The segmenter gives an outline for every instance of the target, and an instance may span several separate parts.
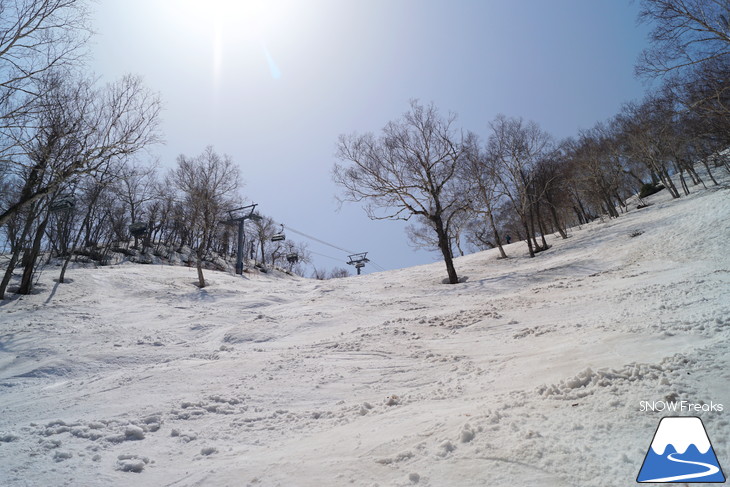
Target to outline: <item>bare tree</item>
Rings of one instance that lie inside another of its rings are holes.
[[[192,236],[192,247],[196,249],[198,280],[199,287],[203,289],[206,285],[203,273],[203,261],[219,228],[220,221],[226,218],[226,211],[234,207],[239,201],[237,192],[241,184],[239,169],[228,155],[220,156],[209,145],[200,156],[192,158],[180,154],[177,160],[177,166],[170,174],[170,183],[178,189],[183,200],[183,204],[187,212],[187,220]]]
[[[280,227],[276,224],[272,218],[263,216],[265,217],[253,221],[253,226],[252,245],[254,240],[257,242],[258,250],[261,256],[261,264],[266,267],[266,255],[272,255],[276,249],[276,245],[270,239],[276,234]],[[255,254],[252,246],[252,253],[251,257],[253,259]]]
[[[462,194],[458,193],[456,171],[463,154],[462,138],[453,128],[455,116],[442,117],[433,105],[425,107],[413,100],[408,111],[400,120],[388,122],[379,138],[372,134],[339,136],[338,157],[342,163],[335,164],[332,179],[344,189],[343,200],[355,202],[366,201],[365,210],[371,219],[409,220],[414,216],[420,217],[434,232],[447,269],[449,284],[458,283],[458,276],[454,267],[451,245],[452,220],[467,207]]]
[[[132,224],[143,222],[144,218],[148,218],[148,236],[154,223],[149,215],[145,214],[146,206],[152,202],[157,198],[157,179],[156,175],[157,163],[146,165],[136,161],[126,163],[121,167],[117,183],[114,188],[116,194],[129,210],[130,222]],[[138,244],[138,238],[135,234],[134,239],[135,248]],[[149,238],[144,240],[144,247],[148,244]]]
[[[677,127],[674,121],[675,113],[675,107],[671,100],[658,94],[651,94],[640,103],[631,103],[625,104],[616,121],[620,125],[627,154],[645,164],[655,178],[658,178],[674,198],[679,198],[680,194],[672,178],[672,164],[678,163],[671,148],[676,144],[677,132]]]
[[[348,277],[350,276],[350,271],[347,269],[340,267],[335,267],[329,272],[328,279],[334,279]]]
[[[38,125],[39,114],[46,110],[42,98],[54,87],[45,80],[60,73],[68,74],[80,66],[87,53],[86,47],[90,34],[87,0],[16,0],[0,2],[0,166],[6,166],[7,171],[1,179],[12,184],[18,176],[18,171],[9,164],[18,158],[27,156],[27,148],[35,134],[32,128]],[[4,198],[0,205],[0,214],[6,208],[12,207],[16,202],[10,198]],[[0,216],[0,228],[8,222],[7,215]]]
[[[37,109],[36,101],[44,92],[47,87],[41,80],[49,73],[78,65],[85,54],[85,45],[91,33],[89,26],[89,18],[86,0],[16,0],[0,2],[0,133],[25,121],[29,113]],[[13,144],[0,146],[0,156],[12,150]]]
[[[659,76],[674,71],[678,71],[722,57],[730,56],[730,3],[726,0],[641,0],[641,8],[638,20],[654,25],[650,37],[653,45],[644,51],[636,67],[637,74],[649,76]]]
[[[552,225],[552,229],[557,231],[564,240],[568,238],[565,226],[559,215],[559,210],[565,206],[567,200],[565,187],[567,183],[567,178],[561,155],[557,150],[549,156],[540,160],[535,169],[535,185],[541,195],[539,202],[546,208],[550,216],[550,221]]]
[[[679,114],[681,118],[681,133],[690,136],[694,160],[702,161],[711,180],[716,184],[709,162],[730,145],[730,55],[707,61],[696,67],[687,76],[674,76],[665,80],[664,89],[670,93],[682,107]],[[725,167],[730,171],[730,166],[726,163]]]
[[[138,79],[127,77],[103,89],[96,89],[89,80],[70,80],[55,75],[46,77],[48,88],[39,99],[44,111],[39,112],[34,127],[23,127],[17,144],[23,151],[8,162],[13,190],[9,206],[0,213],[0,226],[20,213],[29,221],[23,228],[30,232],[35,224],[35,236],[24,255],[25,267],[18,293],[31,293],[33,270],[40,252],[53,201],[69,183],[85,176],[108,172],[109,167],[122,161],[158,139],[156,128],[159,100],[147,92]],[[17,260],[12,258],[5,275],[11,275]],[[0,287],[0,295],[4,294],[8,279],[4,279]]]
[[[553,149],[553,139],[534,122],[526,122],[519,118],[509,118],[499,114],[491,124],[492,132],[489,138],[489,149],[498,166],[497,174],[501,192],[511,203],[514,210],[519,216],[526,235],[530,257],[534,257],[536,251],[545,250],[546,245],[539,246],[535,239],[536,233],[535,227],[537,216],[536,205],[542,194],[535,184],[536,166],[539,161],[548,156]]]
[[[323,280],[327,279],[327,274],[326,269],[322,268],[318,268],[315,266],[313,266],[313,270],[311,275],[311,279],[312,278],[316,280]]]
[[[578,138],[570,146],[566,146],[566,157],[571,161],[571,165],[574,170],[571,175],[573,183],[582,195],[582,200],[597,208],[601,208],[612,218],[620,217],[616,206],[621,204],[621,198],[616,196],[619,190],[624,174],[612,149],[612,136],[605,124],[597,123],[592,129],[580,131]]]
[[[119,169],[111,165],[107,165],[104,170],[94,173],[92,177],[87,178],[90,187],[87,193],[88,197],[85,212],[83,218],[64,261],[58,279],[58,283],[64,283],[66,270],[71,260],[73,251],[79,243],[85,229],[89,230],[95,213],[96,213],[98,202],[104,195],[109,186],[119,177]]]
[[[665,90],[673,91],[676,103],[683,105],[685,111],[691,113],[689,126],[694,129],[695,140],[688,144],[681,144],[680,151],[674,150],[677,168],[680,172],[682,188],[688,194],[688,188],[683,178],[685,170],[696,184],[699,177],[694,171],[691,160],[678,154],[691,146],[690,157],[704,161],[710,178],[714,181],[707,159],[725,149],[730,141],[727,135],[730,124],[730,36],[730,2],[726,0],[641,0],[640,20],[653,25],[651,36],[652,46],[645,50],[636,67],[637,74],[652,77],[665,76]],[[674,197],[678,197],[678,190],[665,184]],[[687,124],[679,131],[686,134]],[[725,166],[730,172],[730,164]],[[700,133],[695,131],[702,126]]]
[[[490,153],[481,144],[476,135],[470,133],[467,139],[467,148],[465,161],[460,170],[460,177],[472,202],[471,211],[482,218],[486,219],[486,224],[491,230],[494,241],[489,241],[477,226],[474,236],[477,242],[495,246],[499,249],[501,258],[508,258],[503,246],[502,239],[495,218],[495,210],[499,207],[501,196],[499,189],[498,164],[494,153]]]
[[[46,80],[51,87],[43,96],[44,111],[40,115],[35,127],[25,127],[20,133],[17,140],[31,142],[20,144],[23,150],[9,161],[10,168],[15,174],[43,172],[44,178],[27,180],[17,199],[0,213],[0,227],[11,216],[22,208],[57,191],[65,182],[77,177],[97,171],[112,161],[126,159],[160,140],[158,129],[158,117],[161,106],[159,97],[148,90],[137,77],[126,76],[102,89],[94,88],[92,81],[66,79],[55,76]],[[62,150],[67,155],[62,159],[56,158],[51,171],[46,157],[40,158],[33,154],[39,138],[44,139],[47,146]]]

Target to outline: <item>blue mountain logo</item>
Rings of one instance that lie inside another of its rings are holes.
[[[682,482],[705,483],[724,483],[726,479],[719,464],[701,419],[697,417],[666,417],[661,420],[645,458],[637,478],[638,483],[665,483]]]

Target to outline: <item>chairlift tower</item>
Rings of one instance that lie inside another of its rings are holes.
[[[362,253],[354,254],[348,256],[348,260],[347,265],[354,265],[357,271],[357,275],[361,275],[361,270],[369,260],[366,256],[367,256],[367,251]]]
[[[259,214],[253,212],[258,204],[252,204],[250,205],[230,210],[229,211],[229,219],[221,222],[221,223],[232,226],[238,224],[237,247],[237,258],[236,262],[235,273],[241,275],[243,272],[243,255],[244,251],[243,247],[244,225],[245,220],[250,219],[256,221],[263,219]],[[239,212],[243,210],[249,210],[247,214],[238,217],[234,216],[236,212]]]

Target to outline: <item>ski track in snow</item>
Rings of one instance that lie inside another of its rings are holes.
[[[634,481],[662,412],[639,412],[639,401],[683,400],[721,403],[730,408],[728,342],[730,327],[730,190],[727,176],[721,184],[672,202],[663,192],[649,198],[653,206],[571,230],[570,239],[548,238],[552,248],[529,260],[523,242],[506,246],[511,259],[499,260],[493,250],[456,259],[457,272],[468,280],[455,286],[440,284],[445,274],[442,263],[331,281],[317,281],[273,275],[235,276],[207,271],[210,287],[196,289],[194,268],[133,265],[68,270],[72,284],[57,285],[55,268],[43,270],[37,293],[0,304],[0,478],[5,486],[74,485],[429,486],[624,486]],[[719,457],[730,450],[730,426],[725,413],[700,413]]]

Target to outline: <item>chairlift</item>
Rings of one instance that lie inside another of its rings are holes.
[[[147,235],[148,231],[148,226],[146,222],[137,222],[132,224],[128,227],[131,235],[134,237],[143,237]]]
[[[73,195],[69,194],[65,194],[58,197],[51,203],[50,208],[50,212],[59,212],[72,210],[75,206],[75,199]]]
[[[253,203],[254,204],[228,210],[228,220],[223,220],[220,223],[238,228],[237,234],[236,259],[235,272],[240,276],[243,272],[243,260],[244,250],[243,246],[244,238],[244,226],[245,220],[250,219],[255,221],[263,219],[258,213],[254,213],[257,204]],[[244,210],[248,210],[249,211],[245,214],[240,213]]]
[[[284,241],[286,238],[284,231],[284,226],[282,223],[280,232],[273,235],[271,239],[272,242]]]
[[[365,262],[366,263],[370,261],[367,257],[367,252],[362,253],[354,254],[348,256],[348,260],[346,263],[349,265],[354,265],[357,267],[358,264],[363,264],[358,267],[363,267]]]
[[[356,268],[358,276],[361,274],[361,270],[369,260],[367,257],[367,251],[362,253],[354,254],[348,256],[347,264],[352,265]]]
[[[297,263],[299,259],[299,257],[297,253],[290,253],[286,255],[286,258],[289,263]]]

